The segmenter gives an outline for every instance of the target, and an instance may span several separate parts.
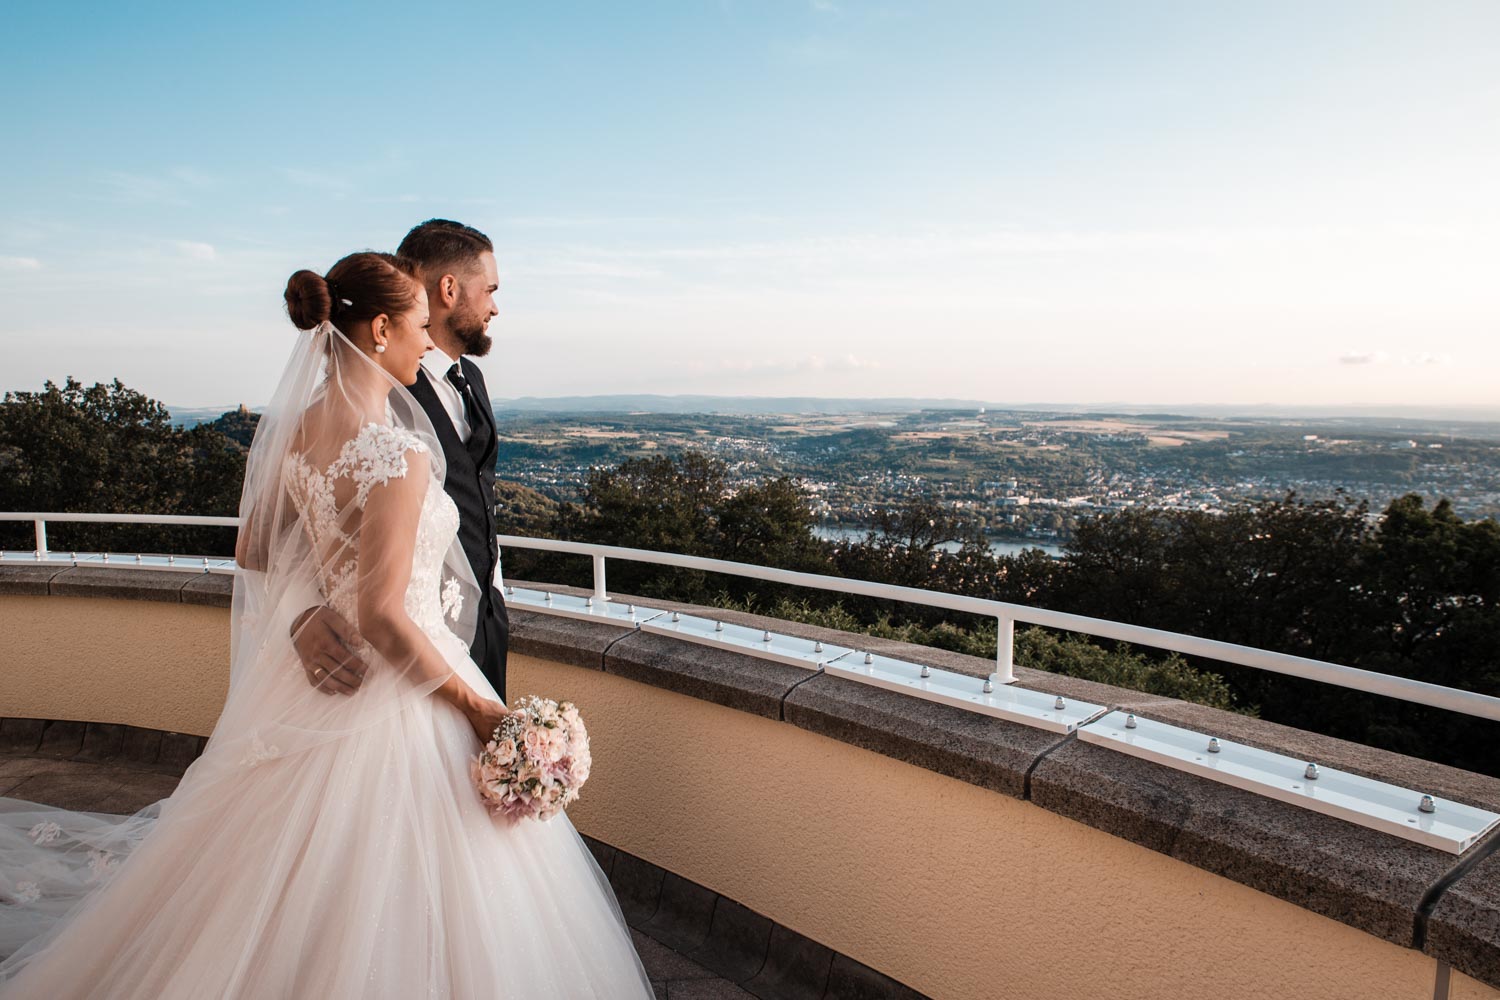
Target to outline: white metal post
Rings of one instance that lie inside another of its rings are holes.
[[[46,523],[44,519],[38,518],[34,522],[35,531],[36,553],[36,558],[38,561],[43,560],[46,556],[48,551],[46,529]]]
[[[1013,665],[1013,650],[1015,619],[1010,616],[998,616],[997,639],[997,660],[996,683],[1009,684],[1015,681]]]
[[[606,578],[605,561],[606,557],[602,554],[596,554],[592,555],[594,574],[594,600],[602,605],[607,600],[606,593]]]

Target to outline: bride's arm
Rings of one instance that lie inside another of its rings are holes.
[[[405,594],[409,583],[419,520],[430,474],[428,456],[418,451],[407,451],[407,474],[391,478],[371,490],[363,510],[359,546],[358,613],[360,634],[389,662],[408,671],[411,681],[420,684],[443,678],[435,693],[462,711],[484,740],[505,710],[501,703],[483,698],[453,672],[447,660],[405,612]]]
[[[259,537],[261,533],[254,528],[256,521],[254,510],[244,521],[237,532],[235,551],[235,561],[242,568],[254,571],[265,571],[268,545]]]

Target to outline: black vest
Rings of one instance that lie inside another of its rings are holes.
[[[491,586],[499,557],[494,507],[495,464],[498,448],[497,432],[482,372],[465,357],[458,362],[479,404],[479,419],[472,428],[468,445],[461,441],[450,416],[435,392],[425,368],[419,368],[417,380],[408,388],[432,422],[446,462],[444,489],[455,503],[459,513],[458,538],[480,587],[482,608],[473,650],[475,660],[503,698],[508,624],[503,597]]]

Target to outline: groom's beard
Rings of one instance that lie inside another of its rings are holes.
[[[446,323],[448,330],[460,344],[462,354],[474,357],[484,357],[493,346],[493,338],[488,335],[484,321],[477,317],[460,317],[455,315],[447,318]]]

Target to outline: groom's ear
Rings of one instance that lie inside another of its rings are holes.
[[[442,275],[437,284],[437,293],[438,303],[445,308],[451,309],[457,303],[459,288],[458,279],[451,272]]]

